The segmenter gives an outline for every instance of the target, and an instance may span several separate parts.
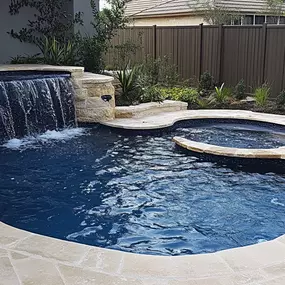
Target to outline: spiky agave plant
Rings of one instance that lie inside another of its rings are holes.
[[[58,65],[72,65],[75,60],[75,45],[68,41],[65,43],[61,43],[57,41],[55,37],[50,38],[43,36],[45,37],[41,40],[37,42],[39,43],[37,44],[40,49],[42,53],[43,58],[43,62],[47,64]]]
[[[116,76],[120,83],[120,86],[122,90],[121,96],[124,102],[128,104],[134,104],[137,100],[139,96],[138,92],[135,91],[137,91],[137,87],[138,67],[136,66],[130,68],[130,64],[128,64],[121,70],[117,71]]]

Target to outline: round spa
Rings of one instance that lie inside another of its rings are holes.
[[[26,137],[2,140],[0,151],[0,218],[4,223],[39,234],[90,245],[136,253],[156,255],[180,255],[206,253],[263,242],[276,238],[285,233],[285,190],[285,174],[271,170],[257,171],[254,163],[250,170],[227,164],[222,164],[199,157],[194,151],[188,152],[176,147],[171,138],[176,137],[200,143],[232,148],[259,149],[277,149],[285,145],[285,127],[271,124],[237,120],[188,120],[179,122],[172,127],[162,132],[143,133],[121,132],[98,125],[60,129]]]

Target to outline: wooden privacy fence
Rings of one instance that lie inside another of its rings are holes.
[[[119,31],[118,35],[112,40],[113,47],[129,42],[135,43],[140,46],[130,58],[133,63],[139,63],[143,61],[148,54],[155,58],[168,56],[171,62],[177,66],[179,74],[185,79],[198,79],[203,72],[209,71],[220,84],[224,82],[228,86],[234,86],[243,78],[249,91],[265,82],[271,86],[271,93],[273,97],[277,96],[281,90],[285,89],[285,26],[280,25],[240,26],[205,26],[201,25],[195,26],[159,27],[155,26],[151,27],[136,27],[128,28]],[[106,61],[110,66],[112,64],[116,49],[111,48],[106,57]]]

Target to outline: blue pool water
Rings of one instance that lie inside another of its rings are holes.
[[[175,129],[181,136],[195,141],[227,147],[257,149],[264,148],[262,149],[276,148],[285,146],[285,126],[279,126],[271,124],[239,120],[227,120],[213,119],[211,120],[196,120],[183,123]]]
[[[177,255],[203,253],[252,244],[273,239],[285,233],[285,175],[271,172],[257,173],[253,171],[248,172],[201,160],[176,148],[171,140],[174,135],[190,135],[189,128],[183,125],[170,132],[148,135],[132,135],[115,133],[97,126],[84,128],[68,129],[60,132],[50,131],[38,136],[6,141],[0,148],[0,220],[16,227],[45,235],[86,244],[138,253],[165,255]],[[200,126],[193,129],[192,135],[195,137],[204,127]],[[267,132],[264,136],[274,144],[276,140],[270,139],[272,134]],[[255,138],[255,145],[263,144],[264,140],[258,142],[260,131]]]

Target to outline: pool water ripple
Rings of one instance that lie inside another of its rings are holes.
[[[19,228],[54,237],[97,246],[138,253],[165,255],[175,255],[203,253],[252,244],[272,239],[284,234],[285,222],[284,210],[285,200],[285,174],[245,172],[210,162],[202,161],[177,149],[171,139],[174,135],[187,132],[178,128],[171,133],[141,136],[119,135],[108,130],[97,127],[85,129],[83,135],[62,140],[47,142],[31,148],[15,149],[0,148],[0,217],[2,221]]]

